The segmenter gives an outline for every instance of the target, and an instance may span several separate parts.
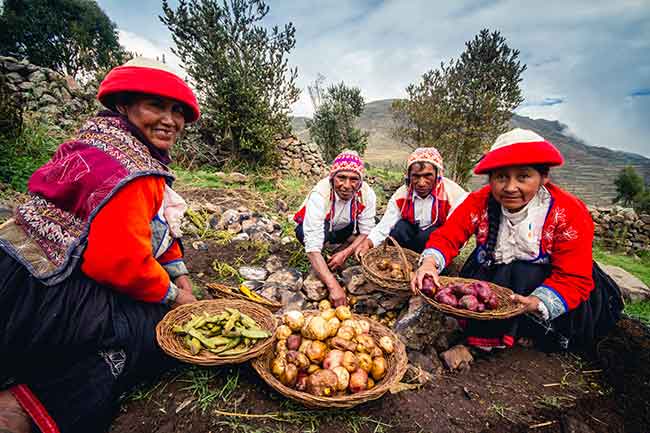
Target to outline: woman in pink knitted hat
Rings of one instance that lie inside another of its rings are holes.
[[[373,247],[378,246],[390,235],[402,246],[418,253],[422,252],[431,233],[444,224],[453,211],[467,196],[467,192],[454,182],[443,176],[443,160],[437,149],[430,147],[416,149],[408,158],[406,171],[405,182],[392,196],[389,201],[385,212],[381,220],[362,243],[357,248],[357,252],[361,254]]]
[[[467,321],[466,333],[468,345],[486,349],[512,346],[517,343],[536,343],[544,349],[573,349],[590,347],[596,338],[605,334],[617,320],[622,306],[619,289],[598,267],[592,258],[593,223],[586,207],[579,199],[549,181],[549,167],[562,164],[563,159],[556,147],[531,130],[515,129],[498,137],[491,149],[475,167],[474,173],[488,175],[488,185],[470,194],[443,226],[432,234],[422,255],[422,263],[412,282],[413,287],[421,287],[423,278],[431,277],[438,286],[438,274],[458,253],[470,236],[476,235],[477,248],[462,268],[461,276],[493,282],[512,289],[516,294],[513,299],[523,305],[525,314],[511,320]]]
[[[31,432],[31,422],[43,433],[104,431],[108,428],[118,397],[139,381],[155,376],[173,364],[155,344],[155,325],[173,306],[195,301],[180,245],[180,223],[187,204],[170,188],[174,178],[169,169],[169,152],[187,123],[199,119],[198,103],[191,89],[175,72],[155,61],[138,58],[110,71],[101,84],[97,98],[109,109],[86,121],[75,138],[60,145],[52,159],[33,174],[28,185],[31,200],[17,207],[13,218],[0,227],[0,329],[0,350],[3,368],[0,372],[0,431]]]
[[[294,217],[294,221],[298,224],[296,228],[296,236],[304,246],[314,272],[329,290],[330,298],[335,306],[347,304],[345,292],[332,272],[341,267],[359,244],[365,240],[375,224],[376,198],[374,191],[363,181],[364,173],[364,165],[357,152],[345,150],[334,159],[328,176],[317,183],[311,191]],[[326,262],[322,254],[322,249],[326,243],[331,244],[342,244],[341,248]]]

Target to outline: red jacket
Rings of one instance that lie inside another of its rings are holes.
[[[548,258],[552,268],[550,276],[544,281],[543,286],[551,290],[561,298],[567,311],[572,310],[588,298],[594,286],[592,278],[592,246],[594,227],[590,214],[583,202],[574,196],[550,183],[546,187],[551,195],[551,205],[543,227],[540,249],[540,258]],[[488,228],[487,202],[491,192],[489,185],[470,194],[465,200],[452,214],[444,225],[432,233],[426,247],[435,249],[443,255],[446,263],[450,263],[472,234],[476,235],[477,245],[484,246],[487,240]]]

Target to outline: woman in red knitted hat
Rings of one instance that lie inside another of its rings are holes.
[[[554,146],[531,130],[515,129],[500,136],[474,169],[475,174],[488,174],[489,184],[469,195],[443,226],[432,234],[422,255],[422,263],[412,282],[413,287],[420,287],[425,276],[432,277],[437,286],[439,272],[453,259],[472,234],[476,236],[477,247],[462,269],[461,276],[489,281],[511,288],[515,292],[514,299],[523,305],[525,315],[512,320],[481,322],[468,321],[466,332],[468,344],[486,349],[533,341],[548,349],[589,347],[595,338],[607,332],[619,316],[622,305],[618,288],[598,267],[592,258],[593,223],[585,204],[549,181],[549,167],[562,164],[563,158]]]
[[[109,109],[86,121],[75,138],[60,145],[52,159],[33,174],[28,185],[31,199],[17,207],[13,218],[0,227],[0,318],[0,351],[3,363],[0,380],[0,431],[29,432],[33,422],[43,433],[103,431],[109,425],[117,397],[136,383],[163,371],[172,364],[155,345],[155,326],[171,307],[195,301],[182,257],[180,223],[187,204],[172,190],[169,152],[187,123],[199,119],[197,99],[184,81],[164,65],[139,57],[109,72],[100,86],[98,99]]]

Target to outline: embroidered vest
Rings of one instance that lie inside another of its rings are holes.
[[[165,176],[170,183],[173,177],[164,164],[152,157],[146,146],[129,132],[126,122],[119,117],[97,117],[89,120],[81,129],[76,139],[60,145],[50,161],[36,171],[29,180],[30,198],[25,204],[18,206],[13,219],[0,226],[0,247],[26,267],[30,273],[47,285],[53,285],[65,280],[76,267],[84,251],[91,222],[104,204],[128,182],[141,176],[152,175]]]

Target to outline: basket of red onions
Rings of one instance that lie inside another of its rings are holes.
[[[506,319],[521,314],[524,306],[509,299],[513,292],[509,289],[489,282],[471,279],[452,277],[439,277],[441,287],[437,290],[430,276],[423,279],[422,288],[418,292],[428,303],[438,310],[454,316],[483,320]]]

